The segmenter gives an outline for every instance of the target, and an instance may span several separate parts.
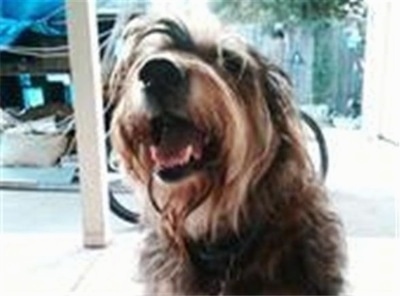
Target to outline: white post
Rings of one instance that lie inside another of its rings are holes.
[[[98,38],[95,1],[89,0],[67,0],[67,14],[70,60],[74,93],[74,104],[76,123],[78,151],[80,171],[81,192],[83,201],[83,212],[84,246],[89,247],[105,247],[109,241],[110,231],[108,216],[108,188],[106,172],[105,140],[102,104],[101,83]]]
[[[398,130],[400,122],[398,114],[399,106],[398,90],[399,64],[399,49],[398,34],[400,11],[400,5],[398,0],[368,0],[368,13],[367,32],[363,94],[363,129],[369,137],[375,138],[379,135],[391,140],[393,142],[399,143],[400,137]]]

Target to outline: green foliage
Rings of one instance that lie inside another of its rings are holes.
[[[364,0],[211,0],[211,6],[214,11],[224,18],[231,21],[248,22],[252,23],[256,22],[265,25],[281,22],[287,25],[320,20],[337,19],[341,19],[350,14],[360,15],[365,13]]]
[[[331,25],[350,16],[354,19],[362,20],[365,16],[366,10],[363,0],[211,0],[210,4],[213,10],[224,19],[231,22],[245,24],[258,24],[265,30],[273,29],[276,24],[281,24],[284,29],[290,31],[290,28],[299,27],[309,27],[314,37],[314,56],[312,68],[312,77],[313,103],[324,103],[332,94],[333,82],[337,73],[337,66],[333,58],[331,38],[329,33]]]
[[[328,98],[332,90],[332,83],[334,79],[336,65],[334,63],[332,49],[331,37],[329,33],[329,27],[325,26],[319,26],[314,29],[314,56],[312,69],[313,81],[312,87],[313,91],[313,103],[318,104],[322,103],[326,103],[326,99]]]

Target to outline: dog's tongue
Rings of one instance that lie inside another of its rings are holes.
[[[173,128],[167,128],[163,129],[159,142],[150,146],[150,154],[151,158],[158,168],[161,169],[171,168],[179,166],[183,166],[193,160],[198,160],[201,158],[202,148],[201,134],[196,130],[192,128],[175,127]]]

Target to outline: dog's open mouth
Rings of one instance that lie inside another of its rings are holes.
[[[204,133],[198,129],[195,125],[188,120],[169,115],[167,116],[160,116],[151,120],[151,133],[152,143],[149,148],[150,156],[154,164],[155,173],[164,181],[169,182],[178,181],[203,167],[205,160],[205,149],[206,143]]]

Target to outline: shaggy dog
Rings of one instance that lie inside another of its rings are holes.
[[[298,114],[293,105],[291,85],[287,76],[275,65],[250,46],[219,25],[199,19],[192,23],[171,17],[136,16],[123,22],[115,46],[117,53],[114,61],[108,64],[108,73],[105,78],[105,93],[115,106],[112,123],[113,143],[131,180],[135,183],[135,190],[143,196],[143,221],[149,232],[142,252],[140,269],[144,273],[148,295],[245,295],[256,294],[337,295],[342,291],[344,283],[343,274],[344,258],[340,224],[336,215],[331,211],[325,190],[315,173],[306,150]]]

